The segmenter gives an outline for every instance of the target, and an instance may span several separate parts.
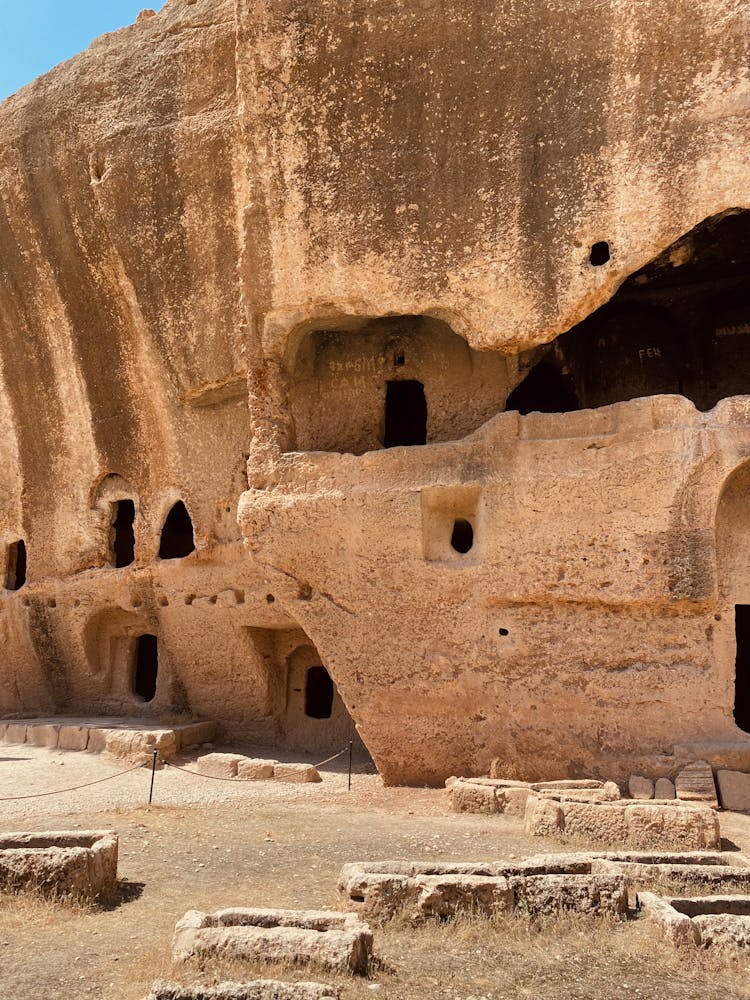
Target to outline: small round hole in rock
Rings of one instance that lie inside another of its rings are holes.
[[[606,241],[599,241],[592,245],[590,253],[590,262],[592,266],[599,267],[609,262],[611,256],[609,243]]]
[[[469,552],[473,546],[474,540],[474,533],[473,528],[470,522],[464,519],[455,519],[451,540],[451,545],[453,549],[461,554],[465,554]]]
[[[499,635],[502,637],[507,637],[509,634],[509,630],[506,628],[500,628],[499,631]]]

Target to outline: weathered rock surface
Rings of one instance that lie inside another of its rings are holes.
[[[221,910],[211,914],[189,911],[176,925],[173,943],[173,955],[176,960],[184,960],[194,957],[220,957],[250,959],[258,961],[309,964],[336,971],[366,975],[372,948],[372,934],[368,926],[356,914],[325,911],[284,910],[234,908]]]
[[[653,799],[655,795],[655,789],[653,780],[639,775],[631,775],[628,782],[628,791],[631,798],[636,799]]]
[[[532,791],[541,797],[563,793],[569,799],[586,802],[616,800],[620,798],[619,788],[612,782],[604,782],[593,780],[564,780],[533,783],[491,778],[460,778],[446,783],[451,809],[456,812],[497,813],[524,816],[528,796]]]
[[[675,780],[676,798],[684,801],[701,802],[718,809],[718,804],[715,781],[711,765],[704,761],[695,761],[680,771]]]
[[[36,889],[52,895],[67,895],[95,897],[112,889],[117,882],[118,836],[114,831],[77,831],[45,833],[13,833],[0,835],[0,886],[7,890]]]
[[[20,91],[0,106],[0,421],[2,574],[0,712],[125,714],[134,708],[155,720],[176,709],[220,720],[226,737],[334,752],[346,744],[355,721],[387,783],[439,783],[450,773],[482,773],[496,757],[515,778],[543,779],[567,768],[625,779],[665,755],[666,741],[713,740],[718,765],[746,768],[750,742],[734,725],[734,608],[747,588],[746,464],[750,446],[744,299],[735,301],[733,246],[710,247],[719,223],[742,224],[732,209],[750,205],[747,10],[741,0],[481,3],[465,0],[344,0],[340,3],[169,0],[157,14],[97,40],[88,50]],[[587,319],[605,326],[562,379],[576,399],[547,414],[512,397],[541,364],[553,369],[565,332]],[[388,392],[423,389],[425,447],[385,440]],[[191,518],[196,552],[161,559],[161,529],[178,498]],[[111,541],[117,503],[134,503],[135,560],[118,568]],[[147,634],[158,637],[158,675],[149,701],[134,688],[137,644]],[[306,675],[323,664],[336,684],[331,704],[306,712]],[[696,304],[682,275],[707,261],[723,263]],[[673,315],[648,293],[665,273],[682,305]],[[716,358],[714,369],[685,380],[675,358]],[[592,372],[627,390],[628,400],[576,381]],[[717,382],[721,393],[695,403],[679,393]],[[619,290],[642,299],[594,316]],[[27,581],[17,581],[17,541],[28,551]],[[474,540],[464,553],[451,544],[457,525]]]
[[[149,995],[145,1000],[339,1000],[342,991],[336,986],[306,982],[287,983],[269,980],[258,980],[253,982],[239,983],[226,982],[204,987],[188,987],[175,983],[160,981],[155,982]]]
[[[154,750],[158,751],[160,760],[172,760],[179,751],[212,738],[216,730],[216,724],[212,722],[197,722],[181,723],[170,726],[151,726],[143,720],[123,719],[77,719],[61,717],[54,721],[43,719],[28,719],[21,723],[8,723],[0,728],[0,741],[7,743],[30,743],[37,746],[70,750],[88,750],[92,752],[105,752],[114,758],[134,763],[150,762]]]
[[[720,832],[718,816],[710,808],[698,804],[640,803],[624,800],[618,802],[584,803],[557,798],[544,798],[530,794],[525,815],[525,828],[527,833],[538,836],[583,838],[613,845],[625,845],[635,848],[657,848],[678,850],[718,849],[720,845]]]
[[[673,800],[677,797],[674,783],[669,778],[660,778],[655,781],[654,799],[664,801]]]
[[[722,807],[727,810],[742,812],[750,812],[750,773],[740,772],[720,769],[717,773],[717,783]]]
[[[592,874],[591,856],[568,856],[560,859],[553,855],[524,863],[464,864],[436,863],[358,863],[343,866],[339,882],[339,892],[348,907],[359,913],[382,919],[404,914],[415,923],[434,918],[444,919],[464,914],[488,917],[515,911],[532,916],[552,915],[567,910],[596,915],[623,916],[627,907],[627,883],[621,874],[610,870]]]
[[[705,947],[712,946],[725,946],[750,947],[750,896],[661,897],[650,893],[642,893],[638,898],[644,914],[658,924],[667,938],[677,945],[692,944]]]

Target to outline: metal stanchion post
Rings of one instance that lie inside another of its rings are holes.
[[[349,742],[349,758],[348,781],[348,790],[351,791],[352,779],[352,762],[353,746],[353,742],[351,739]]]
[[[154,785],[155,773],[158,757],[158,751],[156,748],[153,752],[152,769],[150,788],[149,799],[149,807],[152,803]]]

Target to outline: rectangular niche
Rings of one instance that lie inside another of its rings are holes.
[[[480,562],[483,545],[481,509],[481,491],[479,485],[457,485],[449,486],[431,487],[421,491],[423,550],[426,561],[446,563],[456,567],[475,565]]]

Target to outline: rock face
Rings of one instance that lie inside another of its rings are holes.
[[[279,0],[169,0],[160,12],[109,36],[4,102],[0,110],[0,568],[6,587],[0,607],[0,715],[93,714],[216,719],[230,738],[334,753],[358,731],[387,782],[438,783],[451,773],[482,774],[497,757],[505,774],[524,780],[597,773],[624,781],[681,742],[704,741],[714,766],[750,767],[750,696],[735,675],[737,613],[747,589],[750,421],[746,233],[750,206],[747,7],[739,1],[536,0],[518,5],[472,0]]]

